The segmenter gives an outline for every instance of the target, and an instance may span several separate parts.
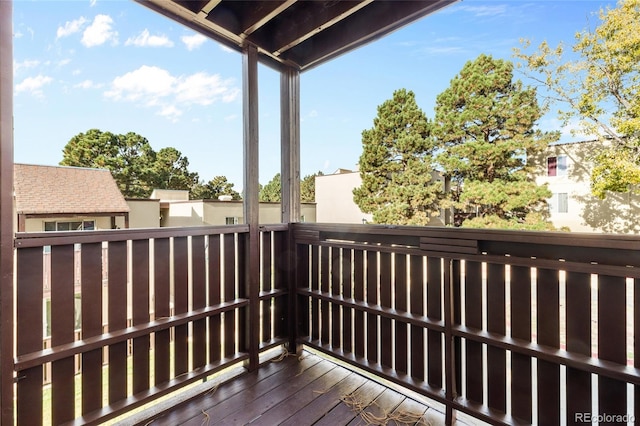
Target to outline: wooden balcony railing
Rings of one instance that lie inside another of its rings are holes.
[[[448,425],[458,410],[492,424],[538,424],[543,425],[572,424],[599,419],[602,425],[615,420],[632,421],[634,415],[640,416],[640,339],[633,339],[640,326],[640,241],[639,237],[424,228],[298,224],[294,226],[298,271],[298,341],[445,404]]]
[[[406,227],[297,224],[260,227],[258,259],[248,256],[248,244],[256,244],[247,226],[25,234],[16,235],[16,415],[18,424],[101,423],[231,366],[257,357],[257,353],[284,343],[308,345],[443,404],[449,423],[459,411],[494,424],[571,424],[600,416],[640,416],[640,342],[633,338],[640,327],[640,241],[639,237]],[[248,288],[248,282],[259,282],[260,292]]]
[[[16,339],[17,423],[23,425],[43,424],[43,419],[55,425],[74,421],[80,424],[98,424],[251,357],[250,350],[262,351],[284,343],[288,335],[286,265],[277,260],[288,242],[287,226],[263,227],[260,233],[261,290],[254,305],[260,308],[259,323],[252,322],[249,313],[250,302],[244,284],[249,259],[245,254],[248,237],[248,226],[227,226],[177,229],[18,234],[16,240]],[[252,347],[247,338],[249,327],[259,327],[260,342]]]

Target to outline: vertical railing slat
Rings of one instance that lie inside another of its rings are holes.
[[[400,312],[407,312],[407,270],[408,264],[406,254],[395,255],[395,276],[394,280],[395,290],[395,309]],[[398,321],[395,322],[395,368],[398,373],[404,374],[408,373],[407,330],[408,328],[406,323]]]
[[[390,309],[392,305],[391,289],[392,285],[391,278],[391,254],[387,252],[381,252],[379,255],[379,266],[380,270],[379,274],[380,300],[379,302],[381,307]],[[392,336],[392,319],[380,316],[380,362],[383,367],[392,368],[392,355],[394,347]]]
[[[297,337],[302,338],[306,337],[311,338],[310,309],[310,302],[308,296],[296,295],[291,294],[289,300],[296,301],[295,313],[296,315],[294,319],[296,321]],[[295,261],[296,267],[296,287],[302,290],[310,289],[310,267],[309,263],[310,249],[308,245],[304,244],[296,244],[296,257]],[[296,344],[289,348],[290,351],[297,350],[297,342],[293,342]]]
[[[223,237],[224,275],[223,283],[224,287],[224,301],[227,302],[234,300],[236,296],[235,284],[236,280],[236,269],[235,236],[232,234],[225,234]],[[224,326],[224,338],[223,353],[225,357],[230,357],[234,355],[236,351],[235,341],[236,319],[236,311],[227,311],[224,314],[223,328]]]
[[[264,292],[269,292],[272,287],[272,254],[271,247],[272,243],[271,232],[261,232],[262,248],[262,271],[262,277],[261,290]],[[262,331],[261,342],[268,342],[271,338],[272,331],[271,328],[271,303],[272,299],[268,299],[261,302],[262,322]]]
[[[222,295],[221,292],[221,242],[220,235],[210,235],[208,238],[209,243],[208,247],[209,251],[208,265],[209,273],[209,304],[214,306],[220,304]],[[213,363],[220,360],[222,355],[221,342],[221,315],[209,316],[209,362]]]
[[[361,250],[354,250],[353,256],[354,270],[353,274],[354,298],[355,302],[363,302],[365,299],[364,266],[364,252]],[[365,334],[364,311],[357,309],[354,313],[354,352],[357,357],[362,358],[365,356]]]
[[[559,274],[558,270],[538,269],[536,286],[537,292],[537,313],[536,317],[537,323],[537,338],[539,344],[559,349],[560,338],[559,325]],[[539,359],[537,363],[538,411],[538,422],[542,425],[555,425],[560,423],[560,365]]]
[[[353,297],[352,290],[352,262],[353,258],[351,249],[342,249],[342,255],[341,259],[342,263],[341,267],[342,275],[342,295],[345,300],[349,300]],[[343,337],[343,350],[348,353],[353,351],[352,342],[352,336],[353,334],[352,327],[353,309],[345,307],[343,309],[342,325]]]
[[[74,245],[69,245],[51,247],[51,347],[73,342],[74,338],[75,321],[74,314],[75,310],[74,285]],[[75,365],[73,356],[52,362],[51,391],[52,419],[53,424],[60,424],[72,420],[75,416],[74,406],[75,396]]]
[[[505,266],[491,263],[487,265],[487,328],[489,332],[504,336],[506,335],[505,284]],[[506,367],[506,350],[499,348],[490,345],[487,349],[488,391],[487,398],[489,407],[500,411],[506,413],[507,408],[506,393],[506,380],[507,376]]]
[[[622,365],[626,365],[626,285],[625,278],[600,275],[598,279],[598,355],[599,359],[613,362]],[[599,376],[598,381],[598,401],[600,414],[615,415],[623,416],[627,414],[627,386],[624,382],[610,378]]]
[[[167,238],[154,239],[154,258],[153,262],[154,278],[154,316],[156,320],[168,318],[171,316],[170,303],[170,240]],[[170,347],[170,329],[157,331],[154,336],[154,385],[167,382],[170,378],[171,370]]]
[[[17,276],[16,289],[16,348],[18,356],[41,350],[43,346],[43,317],[42,313],[43,295],[43,248],[38,246],[33,248],[22,248],[17,250],[17,265],[16,272]],[[18,424],[33,425],[43,424],[43,367],[39,365],[17,373],[17,408],[16,413]]]
[[[173,242],[173,251],[174,279],[173,283],[174,293],[174,307],[175,315],[186,313],[188,310],[188,282],[189,278],[188,269],[188,244],[187,237],[174,237]],[[188,325],[185,324],[174,327],[174,375],[179,376],[187,372],[189,367],[189,344]]]
[[[133,325],[146,324],[149,320],[149,240],[136,240],[132,242],[132,317]],[[144,391],[149,388],[150,376],[150,368],[149,351],[150,341],[149,334],[133,339],[133,393],[136,394]]]
[[[289,234],[288,232],[275,232],[273,236],[273,250],[270,255],[273,260],[273,271],[274,275],[273,280],[273,285],[275,289],[290,291],[288,285],[290,266]],[[273,313],[274,321],[273,328],[273,333],[275,337],[286,337],[289,331],[288,325],[290,320],[288,303],[294,301],[294,295],[290,294],[288,297],[278,297],[273,300]]]
[[[341,273],[341,264],[340,255],[342,250],[338,248],[333,248],[331,252],[331,293],[333,297],[340,297],[341,293],[340,287]],[[333,348],[337,349],[341,347],[342,325],[340,315],[340,305],[335,303],[330,304],[331,318],[331,344]]]
[[[206,277],[205,240],[204,236],[193,236],[191,239],[192,261],[192,302],[194,310],[198,310],[206,307]],[[206,340],[206,320],[204,318],[193,322],[192,348],[193,356],[193,369],[202,367],[207,363],[206,354],[207,347]]]
[[[409,309],[412,314],[418,316],[423,316],[425,312],[424,305],[425,288],[424,271],[424,257],[411,254],[410,259],[410,305]],[[421,381],[425,381],[425,363],[426,359],[424,347],[424,329],[416,325],[410,325],[411,339],[411,376],[415,379]],[[440,336],[440,334],[434,331],[434,335]]]
[[[478,262],[467,261],[465,264],[465,325],[475,330],[482,330],[482,309],[484,302],[482,295],[482,264]],[[484,367],[482,351],[482,343],[470,340],[466,340],[465,344],[466,350],[466,398],[479,404],[483,402],[483,375]]]
[[[374,251],[367,251],[366,256],[366,300],[369,305],[374,305],[378,304],[378,265],[378,253]],[[367,360],[371,363],[378,363],[378,345],[379,341],[378,326],[378,316],[373,313],[367,313],[367,333],[366,337],[367,341]]]
[[[591,356],[591,278],[589,274],[572,272],[567,272],[566,277],[566,339],[567,351],[584,355]],[[575,422],[575,413],[591,413],[592,403],[591,374],[574,368],[568,367],[566,372],[567,424]]]
[[[531,300],[532,296],[531,287],[531,271],[529,267],[511,266],[510,277],[511,321],[511,337],[527,342],[531,342],[531,313],[532,307]],[[531,375],[532,367],[532,359],[528,356],[516,353],[511,353],[511,377],[518,380],[511,380],[511,408],[513,417],[528,423],[532,423],[532,380]]]
[[[324,294],[328,294],[330,290],[330,252],[332,250],[328,247],[320,247],[320,289]],[[330,305],[328,301],[322,300],[320,303],[320,308],[321,318],[320,322],[321,328],[321,343],[327,346],[330,342]]]
[[[81,296],[82,338],[84,339],[102,334],[102,287],[102,244],[98,243],[82,244],[81,259]],[[82,395],[82,414],[99,409],[102,405],[102,349],[96,349],[92,351],[83,353],[81,357],[82,375],[81,383]]]
[[[311,279],[310,286],[311,290],[317,291],[320,290],[320,280],[319,276],[320,260],[320,247],[315,245],[311,246]],[[311,336],[312,340],[317,341],[320,339],[320,332],[321,320],[320,303],[319,299],[313,299],[311,302]]]
[[[427,260],[427,315],[430,319],[438,321],[443,319],[442,304],[443,296],[441,258],[429,257]],[[440,390],[443,386],[442,368],[443,364],[443,347],[442,345],[443,333],[433,330],[428,330],[427,335],[427,364],[428,384]]]
[[[121,330],[127,327],[127,303],[122,303],[127,301],[127,242],[123,241],[109,242],[108,249],[108,310],[109,332]],[[127,341],[110,345],[108,353],[109,367],[109,403],[113,403],[126,397],[127,393],[127,350]]]

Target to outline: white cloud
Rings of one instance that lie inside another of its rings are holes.
[[[79,69],[76,69],[72,71],[72,75],[76,76],[77,75],[81,74],[83,72]]]
[[[145,65],[138,69],[125,74],[114,79],[109,90],[104,93],[105,97],[118,101],[125,101],[134,102],[145,107],[157,107],[159,110],[158,114],[174,120],[182,114],[182,109],[195,105],[210,105],[216,102],[230,102],[236,99],[240,92],[233,79],[224,80],[217,74],[209,74],[201,72],[185,76],[173,76],[168,71],[158,67]]]
[[[89,47],[98,46],[110,41],[114,44],[117,44],[117,39],[118,33],[112,29],[113,24],[114,22],[110,16],[101,14],[96,16],[91,24],[84,31],[81,41],[84,46]]]
[[[39,97],[43,96],[42,88],[54,80],[50,77],[41,75],[37,75],[39,76],[25,78],[22,82],[16,85],[15,90],[16,93],[27,92],[34,96]]]
[[[97,4],[97,0],[90,0],[90,7],[93,7]]]
[[[477,17],[485,17],[487,16],[492,17],[504,15],[507,13],[508,7],[506,4],[499,4],[497,5],[480,5],[476,6],[472,5],[463,5],[457,8],[457,10],[465,11],[470,13]]]
[[[41,63],[37,60],[25,60],[21,62],[14,62],[13,66],[14,72],[15,73],[23,69],[28,69],[33,68],[39,65]]]
[[[96,88],[100,88],[104,85],[96,83],[91,80],[88,79],[81,82],[73,86],[74,88],[89,89]]]
[[[163,35],[150,35],[149,31],[145,28],[138,36],[127,39],[124,45],[132,45],[140,47],[172,47],[174,44],[167,36]]]
[[[19,31],[15,31],[17,32],[14,32],[13,37],[14,35],[14,38],[18,39],[22,37],[23,35],[23,33]]]
[[[233,53],[234,51],[234,50],[224,45],[220,44],[220,49],[224,52],[229,53]]]
[[[314,109],[309,112],[308,117],[313,118],[318,116],[318,114],[317,110]]]
[[[207,39],[206,37],[200,34],[193,34],[195,35],[187,36],[183,36],[182,35],[181,40],[185,45],[187,49],[187,50],[191,51],[196,49],[200,47]]]
[[[224,121],[228,122],[233,121],[238,118],[238,115],[234,114],[232,114],[224,117]]]
[[[87,22],[87,18],[81,17],[77,19],[72,21],[67,21],[64,26],[58,27],[57,32],[57,38],[62,38],[78,32],[82,29]]]
[[[70,63],[71,61],[71,59],[63,59],[57,62],[57,66],[60,67],[64,66]]]

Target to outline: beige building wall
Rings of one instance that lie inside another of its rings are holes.
[[[157,199],[127,199],[126,201],[130,209],[129,218],[129,228],[155,228],[160,227],[160,201]]]
[[[633,194],[608,193],[605,199],[601,200],[591,194],[590,187],[590,176],[593,165],[592,158],[604,146],[602,142],[589,141],[550,145],[544,154],[534,159],[536,167],[536,182],[541,185],[546,183],[554,195],[549,201],[550,218],[555,227],[560,228],[564,227],[575,232],[595,232],[640,234],[640,196]],[[566,162],[566,172],[561,173],[556,172],[556,176],[549,176],[548,161],[549,157],[564,157]],[[562,198],[566,198],[566,205],[563,206]]]
[[[347,171],[343,171],[338,173],[329,175],[316,176],[315,183],[316,217],[318,223],[347,223],[360,224],[372,221],[372,215],[362,212],[353,200],[353,189],[360,186],[362,181],[359,172]]]

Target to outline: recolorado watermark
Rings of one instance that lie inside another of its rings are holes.
[[[605,414],[607,413],[599,414],[593,414],[589,412],[582,413],[574,413],[574,421],[577,423],[609,423],[626,424],[631,423],[635,424],[635,416],[628,414]]]

